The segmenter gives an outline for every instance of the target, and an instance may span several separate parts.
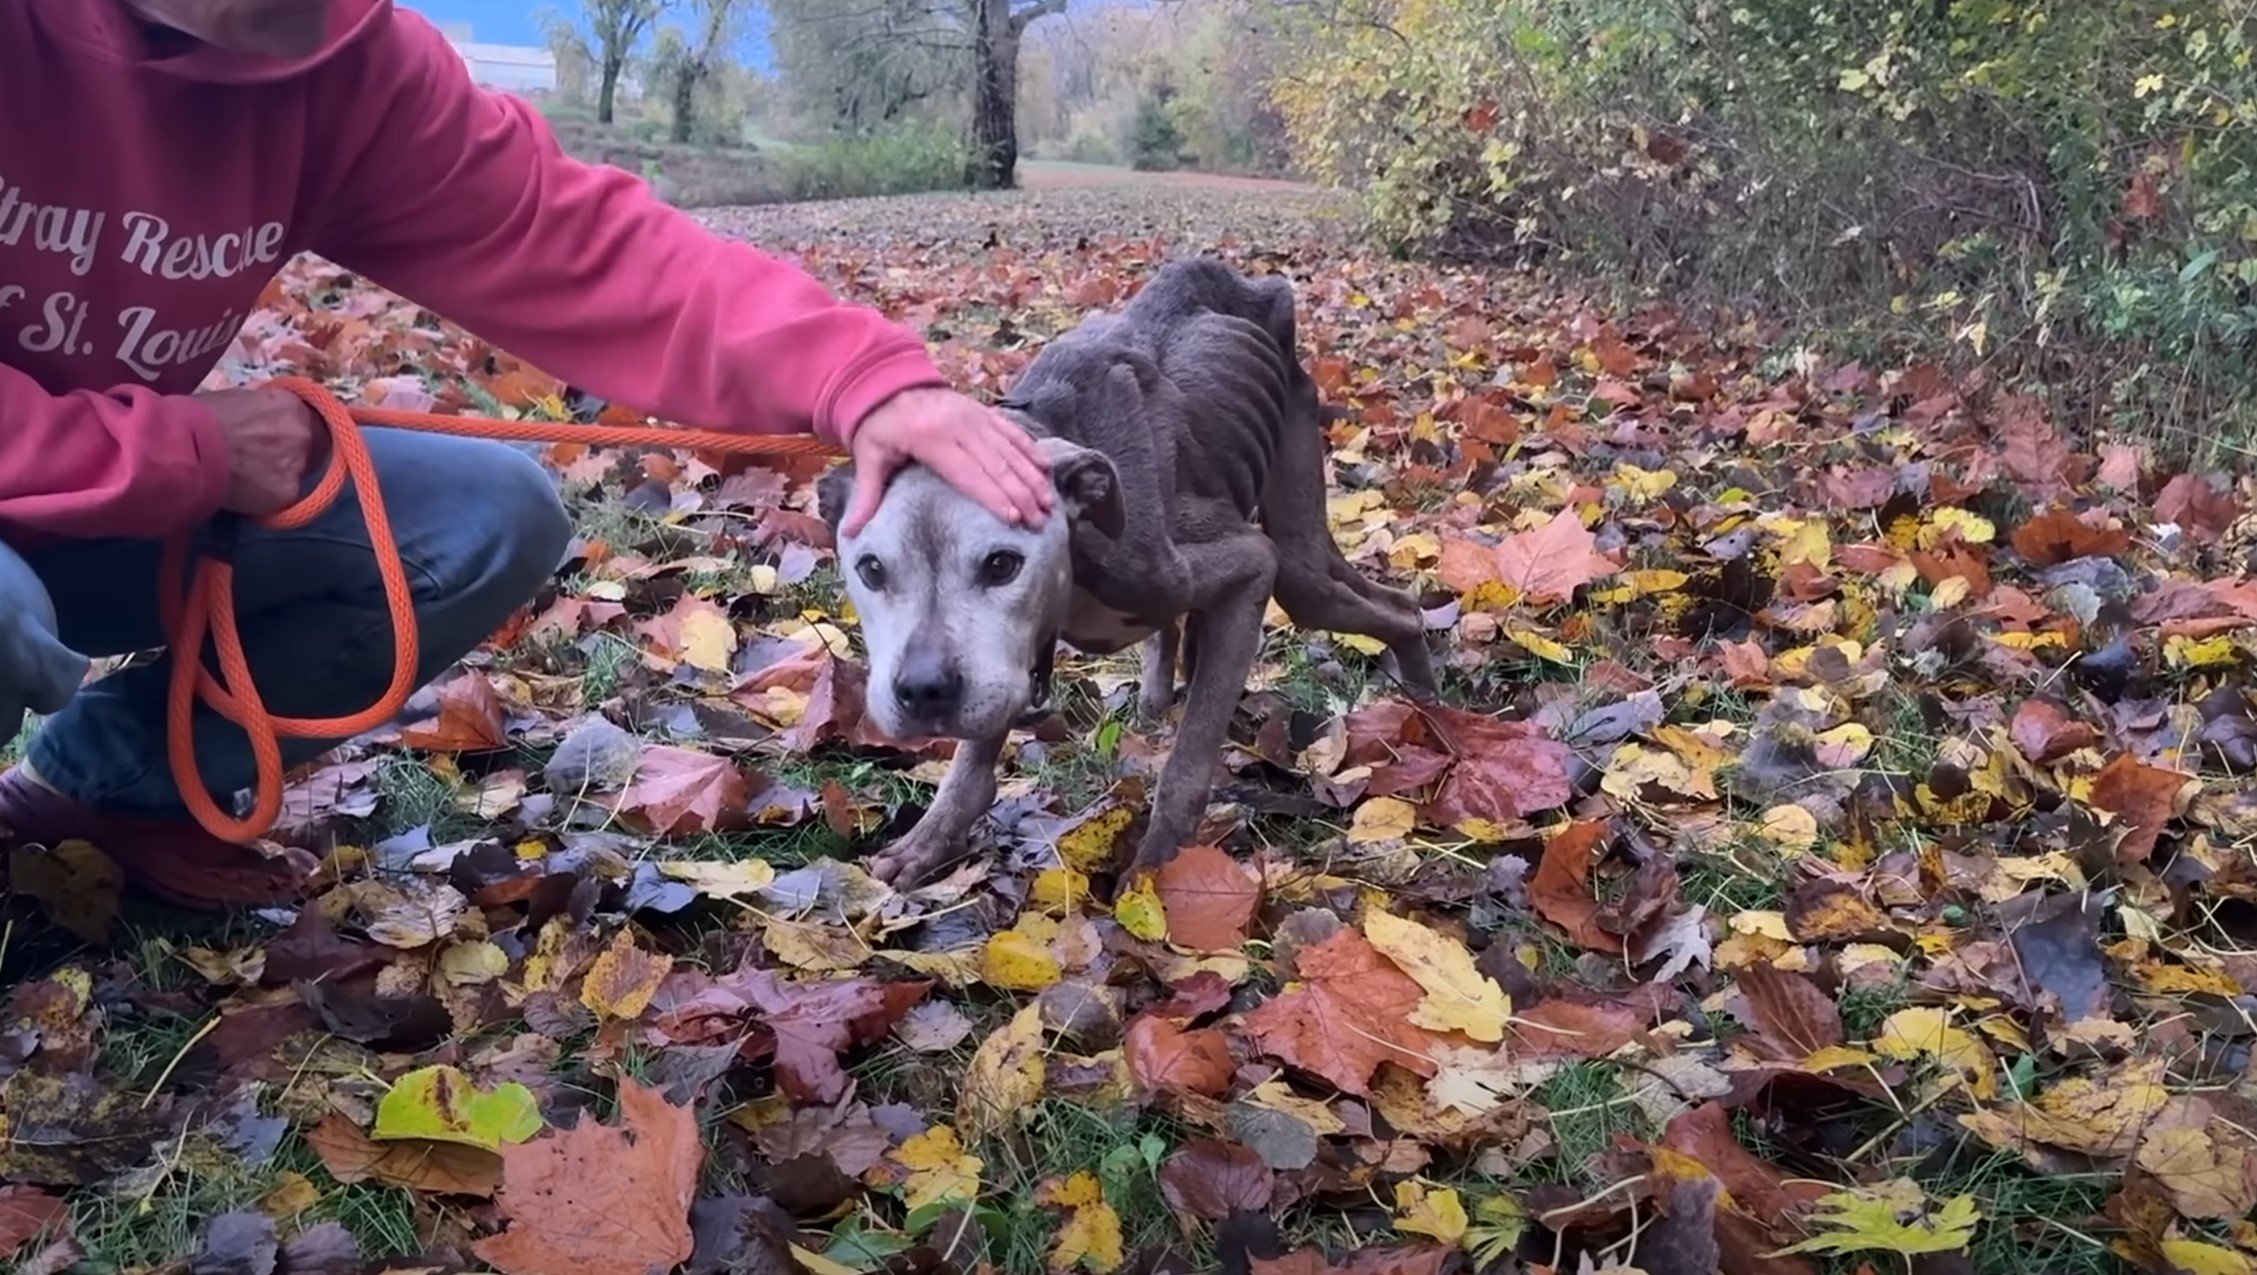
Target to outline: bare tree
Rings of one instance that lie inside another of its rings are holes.
[[[643,40],[672,0],[582,0],[582,19],[577,24],[552,13],[546,19],[549,40],[553,46],[575,50],[595,66],[598,74],[597,119],[606,125],[614,120],[616,93],[621,78]]]
[[[827,70],[842,99],[864,90],[838,73],[845,66],[875,65],[897,69],[879,81],[887,87],[884,119],[931,90],[917,87],[914,75],[902,74],[910,54],[936,65],[961,67],[970,87],[973,153],[969,182],[981,188],[1009,188],[1015,184],[1019,148],[1016,117],[1020,52],[1027,29],[1038,20],[1067,11],[1068,0],[802,0],[777,3],[779,52],[823,49],[834,61]]]
[[[692,140],[700,90],[727,64],[733,61],[744,34],[746,17],[755,6],[752,0],[689,0],[689,19],[686,31],[669,27],[661,32],[652,61],[660,76],[669,82],[672,102],[671,141],[684,144]]]

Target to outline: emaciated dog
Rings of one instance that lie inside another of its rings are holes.
[[[1098,655],[1146,642],[1140,708],[1156,719],[1172,704],[1179,654],[1188,682],[1187,704],[1129,875],[1165,865],[1195,831],[1211,794],[1211,775],[1262,642],[1263,615],[1273,595],[1295,625],[1371,636],[1386,643],[1393,672],[1413,697],[1431,699],[1436,689],[1416,597],[1368,579],[1344,560],[1326,525],[1325,438],[1317,390],[1297,354],[1293,289],[1282,277],[1247,277],[1212,259],[1171,261],[1119,313],[1094,315],[1045,347],[998,406],[1039,441],[1051,457],[1059,509],[1038,532],[1006,524],[920,467],[900,471],[861,534],[839,540],[838,555],[870,659],[869,714],[888,735],[961,740],[934,801],[920,822],[871,861],[875,875],[912,886],[960,851],[966,834],[993,803],[1002,748],[1011,729],[1045,701],[1056,641]],[[835,532],[852,491],[851,465],[823,477],[818,505]]]

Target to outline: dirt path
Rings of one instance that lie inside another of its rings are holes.
[[[1085,164],[1062,161],[1026,160],[1019,165],[1020,187],[1032,191],[1102,187],[1136,187],[1161,190],[1184,189],[1205,189],[1312,193],[1318,189],[1310,184],[1283,180],[1194,172],[1148,172],[1113,166]]]

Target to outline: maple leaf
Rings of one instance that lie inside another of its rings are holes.
[[[1047,1073],[1040,1008],[1029,1004],[1018,1011],[1011,1021],[991,1034],[976,1050],[959,1089],[956,1123],[977,1137],[1003,1128],[1021,1117],[1041,1093]]]
[[[1192,1138],[1161,1163],[1158,1178],[1163,1195],[1176,1211],[1210,1221],[1219,1221],[1237,1212],[1262,1212],[1270,1206],[1276,1184],[1275,1174],[1255,1151],[1244,1146],[1208,1138]]]
[[[1382,1063],[1391,1063],[1423,1076],[1434,1075],[1433,1035],[1409,1021],[1426,993],[1356,931],[1344,930],[1297,954],[1299,982],[1245,1016],[1245,1027],[1266,1052],[1330,1082],[1349,1094],[1368,1095],[1372,1075]]]
[[[1512,1004],[1495,981],[1477,970],[1473,956],[1463,945],[1426,926],[1374,909],[1365,915],[1365,938],[1423,989],[1424,997],[1409,1018],[1415,1025],[1443,1032],[1458,1031],[1476,1041],[1501,1041]]]
[[[841,1050],[881,1040],[907,1011],[921,1000],[931,985],[926,982],[881,982],[866,978],[786,982],[768,970],[754,970],[742,982],[742,995],[762,1012],[762,1020],[773,1035],[777,1085],[800,1102],[836,1103],[850,1083],[837,1058]]]
[[[1036,1202],[1044,1207],[1067,1210],[1069,1215],[1054,1244],[1048,1265],[1052,1271],[1086,1270],[1095,1275],[1108,1275],[1124,1263],[1123,1241],[1119,1217],[1104,1198],[1102,1185],[1094,1174],[1082,1169],[1063,1179],[1049,1179],[1037,1186]]]
[[[1260,888],[1228,854],[1213,846],[1189,846],[1160,870],[1155,884],[1166,918],[1168,939],[1179,946],[1195,951],[1231,951],[1241,946],[1260,899]]]
[[[678,747],[661,745],[645,749],[631,781],[618,798],[617,811],[659,835],[677,835],[726,830],[744,825],[750,789],[744,774],[730,759]]]
[[[485,674],[472,670],[456,677],[439,688],[439,711],[432,725],[403,728],[400,736],[403,746],[430,752],[488,752],[509,747],[502,704]]]
[[[1542,528],[1518,533],[1500,544],[1496,551],[1496,579],[1515,588],[1523,600],[1533,603],[1565,602],[1577,588],[1618,571],[1616,563],[1596,551],[1596,539],[1572,509],[1562,509]]]
[[[688,1212],[704,1157],[696,1120],[690,1108],[669,1104],[660,1091],[623,1078],[619,1086],[620,1125],[606,1126],[586,1117],[572,1127],[502,1149],[503,1182],[495,1203],[509,1225],[501,1233],[472,1242],[473,1252],[505,1275],[640,1275],[681,1262],[693,1251]]]
[[[1957,1195],[1929,1214],[1926,1196],[1915,1182],[1900,1177],[1874,1186],[1820,1196],[1810,1221],[1829,1230],[1778,1251],[1787,1254],[1810,1252],[1833,1253],[1884,1251],[1905,1255],[1960,1251],[1967,1246],[1982,1215],[1973,1195]]]
[[[1798,1062],[1825,1048],[1841,1045],[1845,1037],[1838,1007],[1816,984],[1801,975],[1759,963],[1737,972],[1737,984],[1742,1003],[1735,1012],[1752,1030],[1746,1042],[1757,1057],[1775,1061]]]
[[[583,980],[580,1001],[602,1019],[634,1020],[641,1015],[672,968],[672,959],[666,955],[647,952],[637,946],[630,931],[621,929],[610,946],[593,960]]]
[[[2194,777],[2182,773],[2146,765],[2127,755],[2119,755],[2092,779],[2090,804],[2115,815],[2127,830],[2116,850],[2117,863],[2144,863],[2155,849],[2158,839],[2176,813],[2178,794]]]
[[[1212,1028],[1185,1030],[1147,1012],[1130,1023],[1125,1036],[1125,1057],[1131,1076],[1147,1091],[1181,1091],[1219,1097],[1229,1089],[1235,1066],[1226,1033]]]
[[[1616,953],[1622,950],[1622,938],[1598,926],[1597,919],[1601,907],[1591,885],[1591,874],[1608,829],[1604,821],[1586,821],[1573,822],[1547,841],[1537,869],[1529,884],[1529,897],[1539,913],[1565,931],[1570,940],[1593,951]]]

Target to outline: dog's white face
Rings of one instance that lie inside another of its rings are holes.
[[[1119,497],[1112,465],[1101,454],[1056,440],[1045,440],[1060,498],[1043,527],[1036,531],[1006,523],[920,465],[897,473],[872,519],[853,537],[840,536],[837,558],[860,623],[869,663],[868,711],[881,730],[894,737],[990,738],[1005,733],[1032,703],[1033,669],[1057,633],[1072,597],[1071,533],[1073,520],[1107,510],[1118,524]]]

